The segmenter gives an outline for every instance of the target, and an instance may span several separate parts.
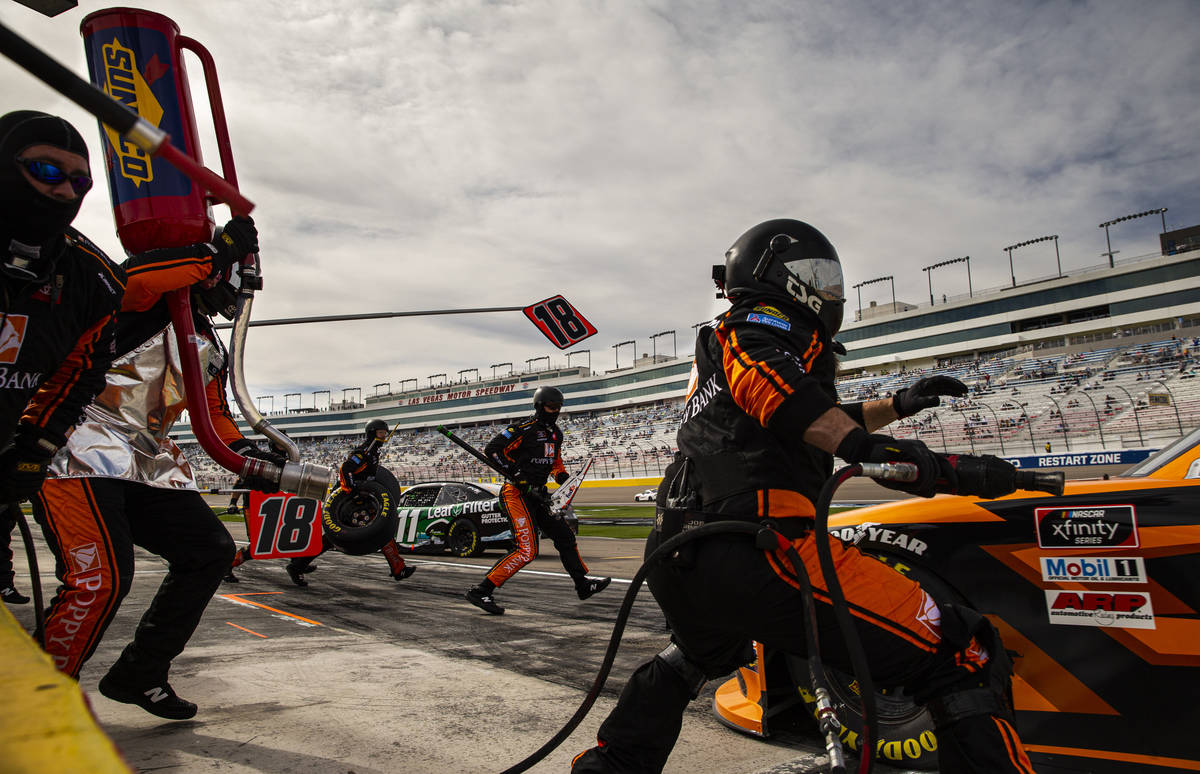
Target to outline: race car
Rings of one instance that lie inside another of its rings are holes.
[[[994,501],[958,496],[903,500],[831,515],[831,532],[921,582],[935,599],[965,603],[985,614],[997,628],[1014,661],[1013,700],[1018,730],[1037,772],[1158,773],[1200,770],[1200,738],[1195,696],[1200,688],[1200,432],[1199,428],[1117,477],[1069,481],[1061,497],[1020,491]],[[718,688],[713,705],[717,719],[737,730],[762,737],[808,719],[815,705],[803,659],[756,644],[757,660]],[[937,739],[928,712],[898,691],[878,693],[878,761],[912,769],[936,770]],[[854,750],[862,724],[853,678],[828,670],[846,745]]]
[[[402,547],[411,551],[440,553],[447,551],[456,556],[478,556],[489,547],[509,550],[514,546],[511,526],[506,516],[501,512],[499,498],[500,484],[439,481],[418,483],[404,490],[398,499],[396,541]],[[551,511],[562,514],[574,532],[578,534],[578,519],[570,503],[591,466],[590,459],[579,471],[551,494]]]
[[[650,488],[635,494],[633,498],[635,502],[652,502],[656,501],[658,489],[656,488]]]

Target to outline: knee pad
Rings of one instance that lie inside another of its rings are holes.
[[[941,727],[966,718],[982,715],[994,715],[1013,722],[1011,694],[1011,679],[1013,672],[1013,664],[994,626],[977,611],[951,604],[941,605],[944,643],[953,653],[969,647],[972,637],[986,651],[989,657],[977,676],[952,684],[928,699],[927,704],[937,726]]]
[[[687,686],[691,700],[696,698],[708,678],[704,670],[689,660],[680,648],[676,644],[672,643],[655,657],[674,672],[683,682]]]

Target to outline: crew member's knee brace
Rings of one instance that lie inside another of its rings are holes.
[[[939,728],[967,718],[985,715],[997,716],[1012,722],[1011,683],[1013,664],[994,626],[977,611],[951,604],[941,605],[943,635],[949,648],[956,652],[969,647],[973,638],[988,654],[988,660],[978,673],[932,690],[925,702]]]
[[[654,657],[671,669],[683,682],[687,687],[692,701],[696,698],[708,678],[704,669],[690,661],[679,647],[672,643]]]

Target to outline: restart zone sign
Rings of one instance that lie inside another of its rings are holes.
[[[558,349],[566,349],[597,333],[597,329],[572,306],[561,294],[538,302],[523,309],[525,314]]]
[[[267,494],[251,490],[245,518],[252,559],[282,558],[286,559],[318,555],[322,550],[321,501],[283,492]]]

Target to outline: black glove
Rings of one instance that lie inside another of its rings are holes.
[[[566,482],[570,478],[570,474],[564,471],[556,474],[555,478],[555,482],[560,485]]]
[[[904,418],[914,415],[924,409],[940,405],[940,395],[959,397],[965,396],[969,390],[961,381],[947,376],[934,376],[923,378],[906,388],[897,391],[892,398],[894,408],[899,418]]]
[[[877,481],[883,486],[923,497],[931,497],[938,492],[940,478],[942,487],[946,486],[948,476],[953,476],[953,469],[946,458],[933,452],[920,440],[895,439],[887,435],[869,434],[861,428],[854,428],[840,443],[836,452],[837,456],[850,463],[869,462],[873,463],[900,462],[915,464],[918,469],[918,479],[912,482],[902,482],[886,480]]]
[[[271,451],[261,449],[250,440],[243,438],[235,441],[229,445],[230,449],[246,457],[265,461],[281,469],[286,464],[287,457]],[[252,475],[244,477],[245,487],[265,493],[272,493],[278,491],[278,482],[262,476]]]
[[[49,464],[55,452],[51,442],[18,432],[12,443],[0,451],[0,503],[18,502],[30,499],[39,491],[47,475]]]
[[[963,495],[972,495],[987,499],[992,499],[1010,494],[1018,489],[1017,480],[1017,469],[1010,463],[992,455],[952,455],[948,460],[956,474],[956,484],[954,492]]]
[[[234,263],[241,262],[247,255],[259,252],[258,233],[252,219],[247,216],[236,216],[225,224],[219,237],[210,244],[217,251],[212,260],[214,273],[222,272]]]

